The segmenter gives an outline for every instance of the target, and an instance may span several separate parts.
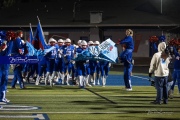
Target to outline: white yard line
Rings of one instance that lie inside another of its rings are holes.
[[[45,120],[44,116],[42,115],[44,114],[38,114],[36,115],[0,115],[0,118],[38,118],[40,120]]]
[[[22,95],[18,94],[20,95],[15,94],[17,95],[8,95],[11,96],[44,96],[45,97],[49,96],[53,96],[57,97],[55,96],[66,97],[88,97],[97,96],[95,95],[54,95],[56,94],[50,95],[43,95],[39,94],[35,95],[28,94],[24,95],[20,94]]]
[[[30,113],[35,114],[33,113],[38,114],[124,114],[129,112],[28,112],[30,111],[26,112],[19,112],[18,110],[18,114],[19,113],[24,113],[22,114],[27,113],[32,114]],[[8,112],[8,114],[11,113],[17,113],[17,112]]]
[[[9,95],[6,97],[11,96],[15,96],[22,97],[20,96],[24,97],[22,96],[28,96],[28,97],[32,96],[33,98],[33,96],[40,97],[46,97],[50,96],[55,97],[98,97],[95,95],[28,95],[30,94],[26,95],[21,95],[23,94],[19,95]],[[118,94],[116,95],[106,95],[107,97],[120,96],[131,96],[133,95],[128,95],[122,94],[124,95]],[[105,94],[104,92],[103,96]],[[1,102],[0,104],[1,106]],[[121,90],[121,89],[120,88],[120,90]]]
[[[132,77],[140,78],[141,79],[149,80],[149,78],[148,78],[137,76],[132,75]]]
[[[4,108],[0,109],[0,111],[20,111],[25,110],[23,111],[32,110],[36,110],[40,108],[32,106],[27,106],[13,105],[0,105]]]

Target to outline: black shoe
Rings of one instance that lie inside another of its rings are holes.
[[[33,77],[33,80],[36,81],[36,78],[38,77]]]
[[[168,104],[167,101],[163,101],[163,104]]]
[[[153,104],[157,104],[161,105],[161,102],[155,101],[149,103]]]
[[[16,87],[11,87],[11,89],[16,89]]]
[[[21,88],[19,89],[26,89],[26,87],[24,86]]]
[[[27,83],[30,83],[29,77],[27,77],[26,80]]]

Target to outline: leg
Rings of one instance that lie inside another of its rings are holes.
[[[176,83],[177,77],[177,73],[178,75],[177,71],[174,71],[173,74],[173,85],[171,86],[172,94],[173,96],[174,91],[174,87]]]
[[[163,93],[163,87],[164,81],[164,77],[156,77],[157,85],[157,103],[159,103],[160,104],[162,99]]]
[[[167,84],[168,78],[166,77],[164,77],[163,90],[163,101],[166,105],[168,101],[168,91]]]
[[[180,94],[180,71],[177,72],[177,77],[178,89],[178,94]]]

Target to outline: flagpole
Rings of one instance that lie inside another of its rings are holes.
[[[33,35],[32,28],[31,23],[29,23],[30,27],[30,29],[33,37]]]
[[[40,20],[38,16],[37,17],[37,18],[40,23]]]

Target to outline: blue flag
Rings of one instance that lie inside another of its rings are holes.
[[[33,38],[33,34],[31,26],[30,27],[29,36],[28,40],[32,45]]]
[[[47,45],[46,40],[45,42],[45,38],[41,25],[39,21],[38,23],[35,35],[34,36],[34,41],[32,43],[34,47],[38,50],[41,48],[43,50],[48,48]]]
[[[53,46],[47,49],[44,49],[44,53],[43,51],[44,55],[45,55],[56,48],[57,47]]]
[[[27,56],[34,56],[35,52],[37,51],[32,45],[32,44],[27,41],[26,42],[26,46],[28,51]]]

